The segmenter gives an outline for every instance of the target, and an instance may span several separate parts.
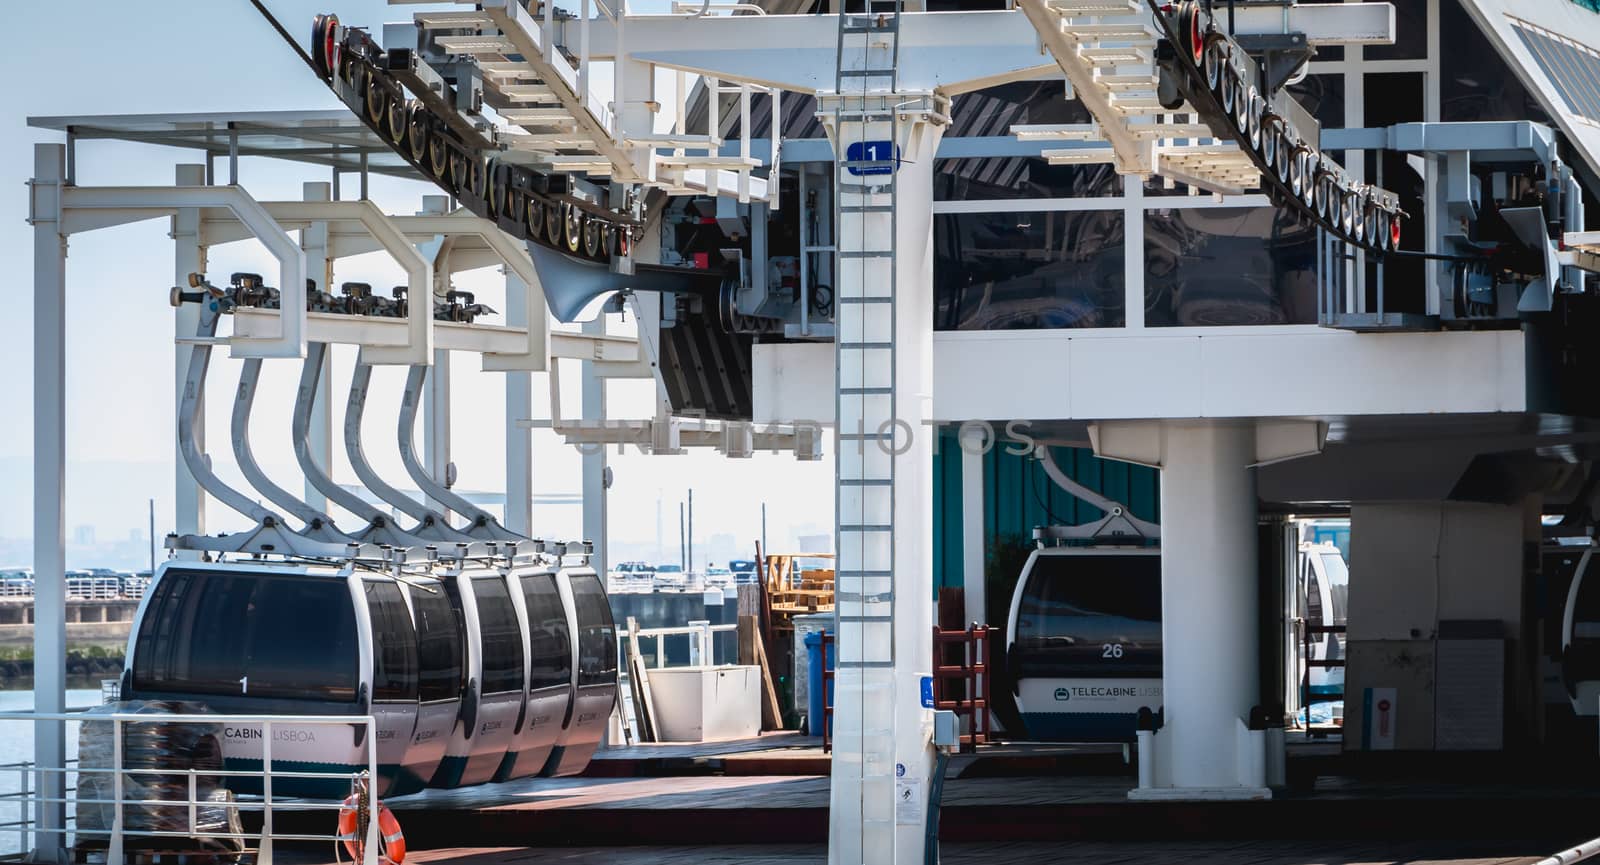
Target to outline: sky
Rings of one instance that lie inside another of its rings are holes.
[[[0,322],[0,368],[13,371],[11,388],[20,417],[0,439],[0,539],[26,540],[31,533],[32,397],[32,230],[25,221],[34,142],[62,142],[61,134],[27,127],[28,116],[331,109],[342,107],[245,0],[90,0],[76,5],[69,25],[55,4],[6,3],[10,32],[35,34],[0,51],[0,72],[11,82],[0,116],[0,191],[0,260],[14,262],[9,291],[18,302]],[[157,535],[172,527],[172,471],[175,442],[171,309],[166,301],[174,276],[167,220],[158,219],[71,237],[67,273],[68,534],[88,526],[99,536],[122,539],[145,524],[148,499],[155,498]],[[752,541],[759,536],[761,504],[767,504],[768,534],[774,546],[795,544],[801,535],[829,532],[832,521],[832,456],[806,464],[778,454],[733,462],[711,452],[652,457],[631,452],[611,458],[614,476],[609,513],[614,559],[620,544],[633,556],[652,558],[658,529],[665,537],[659,558],[677,561],[677,505],[694,487],[697,549],[714,533]],[[504,491],[504,377],[479,371],[476,357],[457,354],[452,361],[452,443],[460,490]],[[77,182],[81,185],[171,184],[177,164],[204,162],[197,151],[91,140],[77,145]],[[288,360],[266,362],[251,428],[255,454],[269,475],[290,490],[303,487],[289,444],[288,421],[299,364]],[[378,368],[366,414],[365,446],[383,477],[403,480],[393,433],[403,369]],[[376,0],[266,0],[293,35],[309,34],[313,14],[335,10],[345,23],[374,29],[424,6],[391,7]],[[241,160],[240,181],[258,200],[300,199],[303,182],[330,180],[327,168],[248,158]],[[218,352],[209,379],[213,464],[223,479],[242,484],[225,441],[238,364]],[[580,457],[548,431],[534,431],[535,495],[578,493]],[[231,271],[276,272],[266,251],[251,241],[212,248],[207,272],[220,284]],[[374,176],[370,196],[388,212],[413,213],[434,186]],[[384,287],[402,282],[399,268],[379,253],[339,261],[333,281],[360,280]],[[645,417],[650,410],[651,382],[611,382],[607,409],[612,417]],[[581,526],[576,504],[535,505],[535,534],[577,538]],[[503,308],[503,282],[497,270],[483,268],[456,280],[494,308]],[[334,429],[339,430],[354,348],[337,346],[334,353]],[[561,389],[567,418],[578,416],[577,363],[568,363]],[[210,531],[241,528],[246,520],[213,503],[207,519]],[[534,374],[534,413],[548,417],[548,378]],[[354,481],[341,447],[336,447],[335,479]],[[94,565],[81,549],[69,555],[69,567]],[[357,178],[345,176],[344,197],[354,197]]]

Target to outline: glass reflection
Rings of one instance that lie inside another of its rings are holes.
[[[1123,214],[1119,211],[949,213],[935,215],[934,236],[935,327],[939,330],[975,330],[1121,327],[1125,324]]]
[[[1316,234],[1313,226],[1291,213],[1272,208],[1194,208],[1146,211],[1146,325],[1150,327],[1291,324],[1314,324],[1316,320]]]

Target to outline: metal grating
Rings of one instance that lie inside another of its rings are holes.
[[[1512,19],[1513,29],[1551,83],[1571,114],[1583,122],[1600,126],[1600,51],[1521,20]]]

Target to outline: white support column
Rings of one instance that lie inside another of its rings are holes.
[[[308,444],[314,460],[320,465],[329,467],[333,466],[332,399],[332,369],[325,369],[319,379],[308,432]],[[333,282],[333,260],[329,253],[328,223],[316,221],[302,232],[301,246],[305,253],[307,277],[315,282],[317,290],[331,293]],[[323,182],[308,182],[303,184],[303,201],[331,201],[331,185]],[[327,499],[308,479],[304,486],[303,499],[315,508],[326,511],[328,507]]]
[[[985,433],[983,427],[975,425],[971,428],[964,428],[958,437],[960,453],[962,517],[962,562],[966,624],[987,624],[985,574],[985,526],[984,449],[994,443]]]
[[[854,146],[893,166],[893,186],[879,173],[839,170],[836,348],[837,409],[836,580],[838,628],[829,849],[831,865],[919,865],[924,861],[928,797],[934,768],[931,711],[920,702],[922,679],[931,673],[934,612],[932,576],[932,382],[933,363],[932,220],[933,163],[948,107],[937,97],[878,93],[866,96],[821,94],[818,116],[828,128],[838,161]]]
[[[519,424],[519,420],[532,417],[532,373],[525,371],[512,371],[505,374],[506,400],[506,501],[502,524],[511,531],[533,536],[531,511],[532,489],[532,429]],[[513,327],[527,326],[529,319],[525,282],[513,272],[505,269],[506,324]]]
[[[1255,528],[1257,509],[1253,470],[1253,428],[1217,422],[1168,426],[1161,477],[1162,577],[1163,681],[1166,726],[1159,736],[1165,740],[1173,788],[1243,790],[1263,788],[1265,779],[1240,779],[1234,747],[1219,747],[1235,741],[1240,725],[1259,698],[1256,582],[1258,570]]]
[[[68,239],[61,232],[61,190],[65,175],[65,148],[61,145],[40,143],[34,147],[34,178],[31,185],[31,220],[34,230],[34,380],[33,384],[35,620],[34,624],[35,710],[42,713],[59,713],[65,710],[66,631],[65,626],[65,331],[65,267]],[[64,773],[45,773],[32,780],[43,800],[37,807],[34,861],[64,862],[66,854]],[[64,725],[48,722],[34,725],[34,763],[40,770],[65,768]]]
[[[1097,455],[1161,468],[1163,695],[1164,726],[1141,747],[1142,775],[1151,781],[1128,794],[1135,799],[1240,799],[1268,797],[1265,731],[1248,731],[1250,711],[1261,699],[1259,682],[1257,502],[1253,466],[1319,452],[1326,430],[1320,423],[1303,421],[1240,421],[1199,419],[1179,421],[1109,422],[1090,427]]]
[[[595,570],[603,575],[607,572],[609,563],[607,550],[608,530],[607,500],[608,492],[605,477],[607,473],[607,458],[604,447],[597,447],[582,456],[582,538],[594,542],[594,552],[591,563]],[[589,421],[605,419],[605,383],[591,361],[583,361],[582,366],[582,418]],[[603,336],[606,332],[606,317],[603,313],[592,321],[583,324],[583,333]]]
[[[196,208],[180,208],[172,219],[172,237],[174,241],[174,286],[187,287],[189,273],[205,273],[207,268],[205,243],[200,233],[200,211]],[[205,535],[206,495],[190,472],[175,444],[175,470],[174,531],[180,535]],[[183,304],[174,310],[174,336],[180,339],[195,337],[199,316],[199,304]],[[181,405],[192,346],[181,342],[174,345],[175,407]],[[196,186],[205,184],[205,165],[177,165],[175,181],[178,186]],[[195,443],[202,453],[206,447],[203,404],[194,424]],[[178,558],[198,558],[198,552],[178,553]]]
[[[432,478],[441,484],[447,484],[447,474],[451,456],[450,433],[450,351],[434,350],[434,360],[424,388],[424,435],[425,467]],[[449,507],[444,503],[427,496],[429,506],[442,513],[449,514]]]

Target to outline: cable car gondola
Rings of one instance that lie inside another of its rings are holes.
[[[1594,546],[1584,550],[1576,565],[1568,591],[1563,615],[1561,637],[1561,658],[1562,680],[1576,715],[1580,717],[1593,717],[1600,713],[1600,580],[1591,580]]]
[[[494,777],[498,781],[537,775],[547,763],[569,715],[573,694],[572,669],[572,611],[560,592],[557,571],[554,567],[543,566],[519,570],[516,576],[518,588],[512,592],[512,600],[526,626],[526,695],[524,708],[517,722],[514,741]]]
[[[573,775],[584,769],[603,738],[617,692],[617,647],[615,625],[603,582],[594,569],[584,566],[562,568],[557,577],[557,585],[565,608],[571,611],[570,643],[576,663],[572,665],[571,677],[573,696],[570,710],[547,763],[540,774],[546,776]]]
[[[387,796],[399,775],[417,718],[418,666],[416,633],[399,583],[386,576],[346,567],[268,563],[211,563],[172,561],[162,564],[142,601],[130,637],[121,697],[126,700],[177,700],[202,702],[218,713],[254,715],[373,715],[376,721],[377,794]],[[364,728],[275,722],[272,731],[273,770],[354,773],[368,768]],[[225,768],[231,771],[260,771],[263,763],[263,729],[256,724],[228,724],[222,737]],[[326,797],[347,793],[347,782],[282,776],[274,781],[275,794]],[[258,792],[259,778],[230,777],[227,785],[239,792]]]
[[[480,784],[492,780],[516,738],[517,722],[524,707],[527,630],[518,607],[513,604],[512,591],[521,592],[516,569],[505,570],[470,565],[442,578],[446,592],[460,617],[466,639],[465,665],[466,683],[461,693],[459,720],[450,736],[444,756],[428,786],[450,788]]]
[[[417,720],[404,754],[400,773],[391,791],[391,796],[417,792],[426,787],[441,763],[458,717],[465,682],[464,641],[460,620],[441,581],[431,577],[410,577],[402,584],[416,635],[418,678]]]
[[[1160,710],[1162,702],[1161,560],[1159,547],[1055,546],[1034,549],[1021,573],[1012,600],[1007,634],[1008,664],[1027,737],[1041,741],[1125,742],[1134,740],[1139,709]]]

